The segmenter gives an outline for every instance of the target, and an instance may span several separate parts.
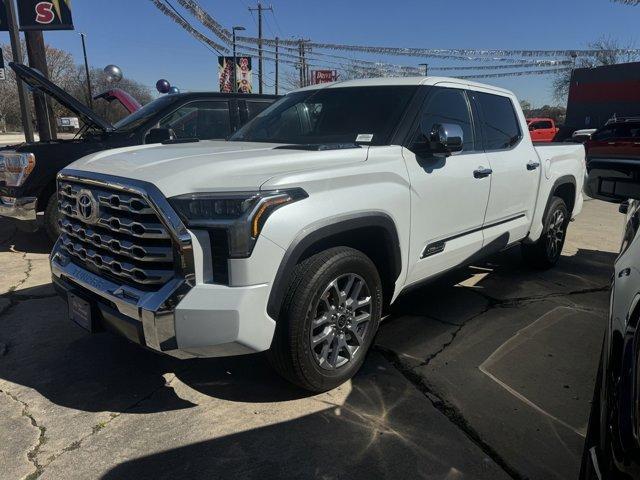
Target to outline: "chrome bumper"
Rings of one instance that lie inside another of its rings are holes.
[[[37,197],[24,197],[18,198],[4,197],[0,197],[0,216],[7,217],[22,221],[36,221],[36,211]]]
[[[175,306],[191,288],[184,279],[176,278],[171,280],[159,290],[154,292],[143,291],[127,285],[120,285],[93,273],[73,263],[65,253],[58,239],[51,254],[50,261],[54,281],[58,281],[58,286],[66,290],[79,289],[94,295],[96,303],[106,305],[110,308],[115,308],[120,315],[141,323],[144,335],[144,341],[146,346],[154,350],[179,358],[190,358],[194,356],[178,350],[175,329]]]

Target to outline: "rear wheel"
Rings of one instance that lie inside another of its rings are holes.
[[[283,377],[305,389],[318,392],[329,390],[343,383],[354,375],[362,364],[377,330],[381,313],[382,291],[379,275],[373,262],[363,253],[347,247],[337,247],[317,254],[305,260],[296,267],[292,276],[277,323],[276,332],[268,356],[273,366]]]
[[[522,250],[525,261],[531,266],[535,268],[546,269],[553,267],[559,260],[566,237],[567,228],[570,221],[570,214],[564,201],[558,197],[553,197],[550,204],[544,223],[543,233],[536,243],[523,245]]]

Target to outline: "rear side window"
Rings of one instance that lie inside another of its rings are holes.
[[[474,97],[476,98],[482,112],[482,122],[481,122],[485,144],[485,150],[497,150],[509,148],[517,144],[521,137],[521,133],[518,120],[511,100],[507,97],[478,92],[474,92]]]
[[[227,137],[231,132],[231,128],[228,102],[224,101],[197,101],[184,105],[159,122],[160,128],[168,128],[173,130],[177,138],[197,138],[202,140],[211,139],[222,139]]]
[[[256,116],[270,106],[272,102],[264,101],[255,101],[247,100],[246,102],[248,117],[249,120]]]
[[[543,129],[551,129],[553,124],[549,121],[539,121],[537,122],[533,122],[530,126],[530,128],[534,130]]]

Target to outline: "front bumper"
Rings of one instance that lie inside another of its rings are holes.
[[[58,292],[64,297],[71,291],[91,301],[93,310],[102,326],[148,348],[179,358],[227,356],[252,353],[267,350],[270,346],[276,323],[265,313],[270,288],[267,284],[238,287],[210,284],[197,284],[189,287],[184,279],[176,278],[170,281],[158,291],[150,292],[115,283],[73,263],[65,254],[58,241],[51,255],[51,266],[54,284]]]
[[[4,197],[0,197],[0,216],[8,217],[17,220],[28,222],[36,222],[36,211],[37,197],[21,197],[15,198],[2,196]]]

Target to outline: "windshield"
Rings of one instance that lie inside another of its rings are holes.
[[[164,109],[170,104],[176,100],[176,97],[172,96],[164,96],[154,100],[135,112],[127,116],[115,124],[114,126],[116,130],[127,131],[133,130],[145,123],[159,112]]]
[[[288,95],[268,108],[232,136],[230,141],[270,142],[274,143],[299,144],[353,143],[360,142],[376,145],[384,145],[388,143],[393,132],[417,87],[413,86],[377,86],[375,87],[350,87],[328,88],[296,92]]]

